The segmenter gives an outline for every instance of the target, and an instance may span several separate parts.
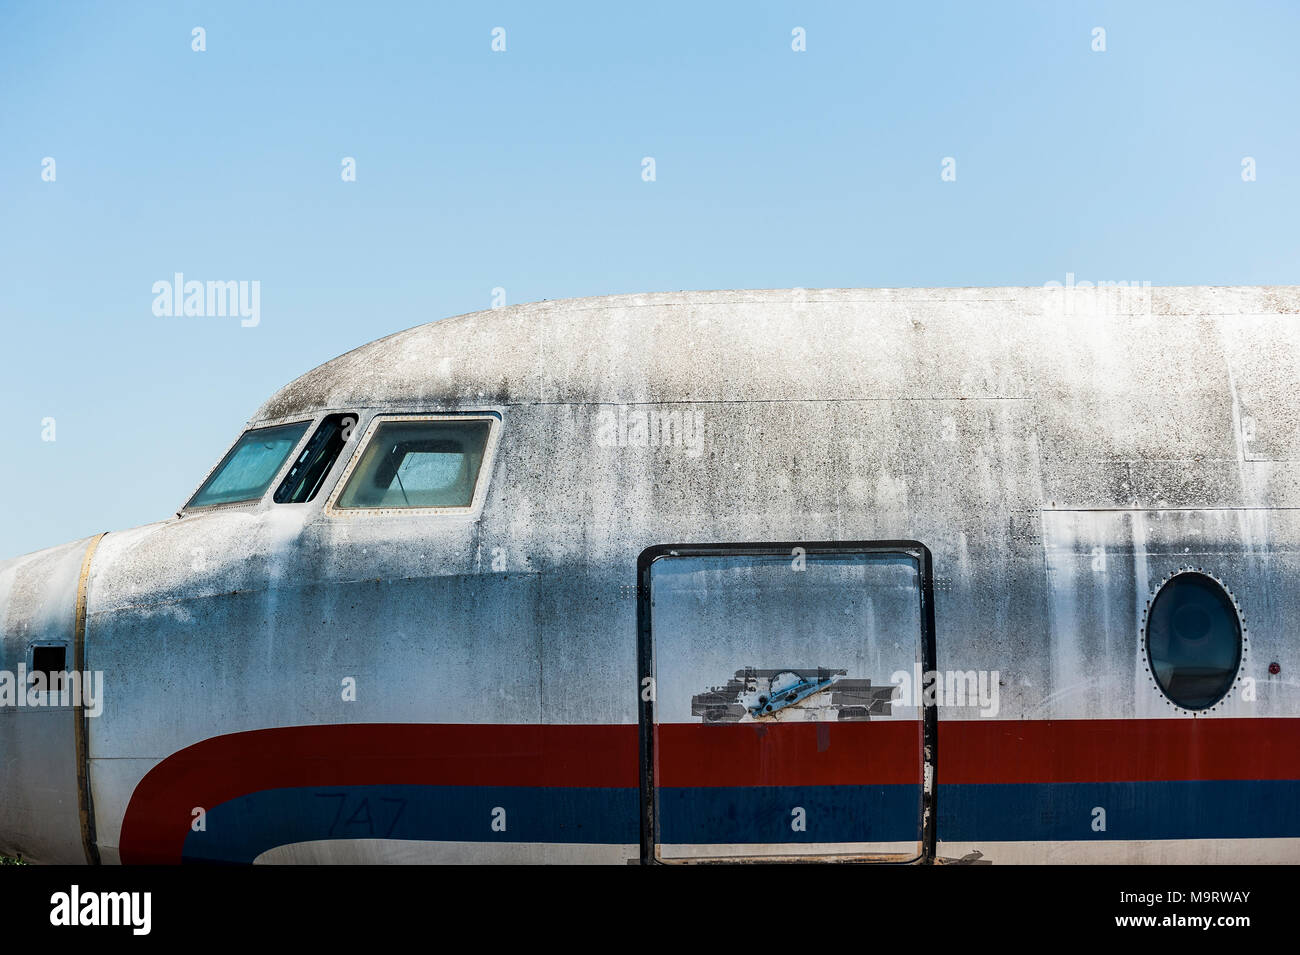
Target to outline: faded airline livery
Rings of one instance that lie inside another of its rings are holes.
[[[374,341],[308,372],[268,399],[173,517],[0,562],[0,670],[16,676],[0,710],[0,852],[55,863],[908,861],[912,862],[1300,862],[1300,565],[1300,288],[1093,288],[692,291],[543,302],[449,318]],[[99,701],[45,689],[64,672],[101,685]]]

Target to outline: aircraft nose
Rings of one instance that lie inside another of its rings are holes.
[[[85,863],[78,798],[79,786],[76,726],[73,707],[58,698],[34,693],[29,682],[32,671],[73,670],[75,614],[82,564],[93,537],[0,562],[0,767],[0,853],[36,862]]]

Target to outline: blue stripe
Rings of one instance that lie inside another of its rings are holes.
[[[185,840],[183,858],[187,861],[251,863],[259,854],[277,846],[313,840],[383,838],[399,840],[612,844],[636,844],[639,840],[638,790],[627,788],[467,787],[408,785],[317,787],[266,790],[236,799],[207,811],[204,832],[191,831]]]
[[[205,831],[189,833],[183,850],[186,861],[246,863],[275,846],[315,840],[377,838],[424,841],[610,844],[632,845],[639,841],[639,794],[632,788],[388,786],[272,789],[238,798],[207,811]],[[964,842],[1137,840],[1300,837],[1300,780],[1043,784],[971,784],[939,786],[939,839]],[[678,844],[904,842],[918,839],[919,791],[916,785],[798,787],[666,788],[659,792],[660,840]],[[804,830],[792,828],[795,807],[803,809]],[[1097,808],[1105,810],[1105,830],[1094,829]]]
[[[920,839],[920,785],[859,786],[706,788],[660,788],[658,805],[660,842],[677,844],[725,843],[787,843],[914,842]],[[802,822],[803,829],[795,829],[796,821]]]
[[[1051,784],[969,784],[938,787],[938,838],[949,841],[1035,841],[1275,838],[1300,836],[1300,780],[1256,780],[1248,781],[1182,781]],[[1097,808],[1105,811],[1105,831],[1093,829]]]

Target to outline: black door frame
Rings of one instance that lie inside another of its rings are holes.
[[[640,863],[656,864],[655,852],[654,743],[655,692],[645,693],[646,681],[654,676],[650,602],[651,564],[661,557],[755,556],[790,555],[795,548],[802,548],[806,555],[837,554],[902,555],[916,559],[920,573],[921,664],[923,674],[936,670],[932,556],[925,544],[910,540],[888,540],[880,541],[800,541],[749,543],[662,544],[646,548],[637,559],[637,673],[640,788]],[[935,858],[937,835],[937,771],[938,755],[937,704],[922,694],[922,732],[921,855],[912,864],[931,864]]]

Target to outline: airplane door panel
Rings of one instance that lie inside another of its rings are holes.
[[[927,550],[919,544],[891,542],[887,544],[789,544],[653,548],[641,560],[641,618],[643,858],[660,861],[808,858],[910,861],[926,855],[924,799],[927,711],[920,700],[904,699],[900,686],[928,667],[933,646]]]

